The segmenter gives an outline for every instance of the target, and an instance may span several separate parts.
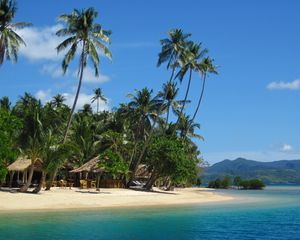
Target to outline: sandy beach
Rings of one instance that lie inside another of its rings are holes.
[[[33,210],[85,209],[96,208],[129,207],[158,206],[188,204],[209,203],[232,200],[233,198],[229,196],[224,196],[219,194],[212,190],[208,190],[204,188],[195,188],[175,189],[175,191],[170,192],[166,192],[156,189],[152,192],[147,192],[125,189],[103,189],[99,192],[92,190],[84,190],[76,188],[70,189],[54,188],[49,191],[42,191],[38,194],[34,194],[13,192],[0,191],[0,211]]]

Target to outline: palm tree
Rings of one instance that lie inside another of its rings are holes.
[[[55,95],[52,99],[51,104],[53,107],[59,109],[57,108],[61,108],[66,100],[66,99],[63,95],[59,94]]]
[[[200,124],[194,122],[190,117],[190,116],[183,114],[180,119],[179,123],[177,126],[177,130],[179,130],[179,134],[181,138],[185,140],[187,138],[197,138],[203,140],[203,137],[200,135],[195,133],[196,128],[197,129],[200,129]]]
[[[65,143],[68,133],[81,88],[84,70],[88,63],[89,57],[92,61],[95,72],[95,76],[99,76],[99,55],[98,51],[103,52],[105,56],[112,60],[112,55],[108,48],[105,44],[110,44],[110,37],[111,31],[104,30],[100,24],[94,23],[94,21],[98,14],[93,8],[88,8],[80,11],[75,8],[71,14],[64,14],[59,17],[59,21],[65,22],[66,27],[57,31],[56,35],[62,37],[68,37],[64,41],[57,46],[58,53],[70,46],[70,48],[63,59],[62,66],[63,71],[65,74],[71,61],[75,57],[75,53],[80,45],[81,49],[78,73],[79,81],[73,105],[69,117],[66,129],[64,134],[64,138],[63,142]]]
[[[213,64],[213,60],[211,58],[207,57],[206,57],[202,60],[201,65],[202,82],[202,88],[198,102],[195,112],[192,118],[192,121],[194,121],[197,114],[203,97],[205,86],[206,78],[208,73],[217,74],[218,74],[216,70],[218,68]]]
[[[23,22],[12,23],[13,19],[14,19],[17,8],[16,7],[16,2],[13,0],[0,0],[0,66],[3,64],[5,56],[7,60],[12,60],[12,62],[16,62],[18,57],[17,54],[21,45],[27,46],[24,41],[14,30],[21,29],[32,24]]]
[[[180,70],[177,74],[175,78],[179,78],[180,82],[182,82],[187,72],[189,72],[189,77],[188,84],[185,95],[184,101],[181,108],[178,118],[177,123],[178,124],[183,113],[189,92],[192,79],[192,74],[194,71],[198,72],[202,72],[202,67],[203,67],[200,61],[204,57],[207,52],[207,49],[201,49],[202,43],[198,44],[191,42],[190,41],[188,45],[187,43],[187,47],[184,52],[181,56],[181,60],[180,58],[179,63],[181,65],[181,69]]]
[[[10,109],[11,102],[10,102],[8,97],[6,96],[5,96],[1,98],[0,101],[0,109],[2,109],[6,111],[9,111]]]
[[[129,109],[133,110],[131,111],[130,111],[132,116],[130,116],[135,118],[136,129],[139,136],[137,138],[141,140],[143,139],[147,139],[147,136],[149,136],[149,132],[151,129],[151,120],[153,120],[157,118],[157,111],[160,106],[159,102],[157,101],[156,97],[152,97],[153,91],[145,87],[141,90],[135,90],[135,94],[128,94],[128,96],[131,100],[128,104]]]
[[[171,67],[172,69],[172,73],[170,79],[170,81],[172,81],[174,76],[175,71],[178,66],[178,61],[182,53],[185,49],[185,45],[186,45],[188,41],[186,40],[192,35],[190,34],[184,34],[182,30],[180,29],[173,29],[168,32],[169,38],[167,38],[160,40],[160,42],[162,46],[161,52],[159,53],[159,57],[157,65],[158,67],[163,63],[167,62],[167,67],[168,71]]]
[[[159,57],[157,65],[159,67],[163,63],[167,62],[167,69],[172,68],[172,72],[170,77],[170,81],[173,81],[175,71],[178,66],[179,68],[179,60],[184,50],[187,43],[188,43],[187,39],[192,35],[190,34],[184,34],[181,29],[173,29],[168,32],[169,38],[162,39],[160,42],[162,46],[161,52],[159,53]],[[157,112],[157,115],[152,124],[148,137],[145,142],[143,148],[140,153],[135,169],[133,171],[132,177],[129,181],[127,185],[128,186],[130,185],[141,161],[145,153],[151,139],[156,124],[163,109],[165,100],[167,96],[165,95],[161,101],[161,105]]]
[[[102,89],[100,88],[98,88],[94,90],[94,94],[95,94],[93,98],[91,100],[92,103],[96,101],[97,101],[97,113],[99,113],[99,101],[101,100],[105,103],[107,103],[107,99],[102,93]]]
[[[179,89],[176,82],[169,81],[163,85],[163,90],[160,92],[159,92],[158,96],[162,97],[166,95],[166,102],[167,114],[166,121],[167,125],[169,121],[170,110],[172,109],[175,114],[178,114],[180,108],[183,103],[183,100],[175,100],[178,94],[179,90]],[[191,101],[186,101],[189,102]]]

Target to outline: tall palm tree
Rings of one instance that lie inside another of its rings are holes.
[[[140,90],[135,90],[135,94],[128,94],[128,96],[131,100],[128,104],[129,109],[133,110],[131,111],[130,111],[132,116],[130,117],[135,117],[136,121],[136,126],[137,134],[139,135],[138,139],[147,139],[149,132],[151,128],[151,120],[154,120],[157,116],[157,111],[160,106],[160,104],[155,97],[151,96],[153,95],[153,90],[150,90],[146,87]]]
[[[201,61],[207,52],[207,48],[202,50],[202,43],[198,44],[191,42],[190,41],[188,45],[187,43],[187,47],[184,52],[181,56],[179,63],[181,67],[180,71],[177,73],[176,78],[179,78],[180,82],[182,82],[187,72],[189,72],[189,78],[187,87],[183,104],[182,105],[178,118],[177,123],[178,124],[183,113],[188,96],[192,79],[192,75],[193,71],[202,73],[202,67]]]
[[[78,73],[79,81],[73,105],[69,117],[66,129],[64,134],[64,138],[63,142],[65,143],[68,133],[81,88],[84,70],[88,63],[88,59],[91,59],[95,70],[95,76],[99,76],[99,52],[103,52],[111,61],[112,57],[111,53],[106,44],[110,44],[110,37],[111,31],[104,30],[101,25],[93,22],[99,13],[92,8],[80,10],[75,9],[69,14],[64,14],[59,17],[59,20],[65,23],[66,27],[57,31],[56,35],[62,37],[67,37],[64,41],[57,46],[57,51],[60,52],[70,47],[65,56],[62,63],[62,69],[65,74],[70,63],[73,59],[79,46],[81,49]]]
[[[177,67],[179,67],[179,60],[184,50],[187,43],[188,43],[188,39],[192,34],[186,34],[180,29],[173,29],[168,32],[169,38],[162,39],[160,42],[162,46],[161,53],[160,51],[157,65],[158,67],[163,63],[167,62],[167,69],[173,68],[170,77],[170,81],[172,81]],[[161,105],[157,112],[157,116],[154,120],[150,131],[148,137],[145,142],[143,148],[140,153],[135,169],[133,171],[132,177],[129,181],[127,185],[128,186],[130,185],[141,161],[145,153],[151,139],[155,126],[159,119],[160,114],[163,110],[165,100],[167,96],[165,95],[161,101]]]
[[[95,94],[94,96],[91,100],[92,103],[96,101],[97,101],[97,113],[99,113],[99,101],[101,100],[105,103],[107,103],[107,98],[103,95],[102,90],[101,88],[98,88],[94,90],[94,94]]]
[[[32,24],[23,22],[12,23],[17,9],[15,0],[0,0],[0,67],[3,63],[5,58],[12,61],[12,62],[16,62],[18,57],[18,51],[21,45],[27,46],[24,41],[15,31],[15,30],[24,28]]]
[[[192,121],[194,121],[199,109],[204,93],[205,88],[206,78],[208,73],[217,74],[217,68],[213,63],[213,59],[209,58],[210,57],[205,57],[200,64],[201,64],[202,85],[202,89],[200,95],[196,109],[192,118]]]

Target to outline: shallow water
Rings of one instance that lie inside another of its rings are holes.
[[[70,239],[74,240],[81,239],[141,239],[145,240],[152,239],[235,239],[243,240],[248,239],[300,239],[300,186],[273,186],[261,191],[238,191],[234,190],[220,191],[220,194],[233,195],[237,198],[229,203],[207,204],[190,206],[150,208],[78,211],[38,213],[0,213],[0,239]]]

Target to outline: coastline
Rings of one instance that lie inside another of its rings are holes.
[[[68,210],[106,209],[109,208],[153,207],[200,204],[226,202],[235,198],[227,194],[226,196],[209,189],[203,188],[177,188],[171,192],[166,192],[155,188],[153,192],[147,192],[129,189],[103,188],[98,193],[94,190],[84,190],[76,188],[70,189],[54,188],[50,191],[41,191],[40,194],[36,194],[0,191],[0,212],[33,211],[45,211]]]

